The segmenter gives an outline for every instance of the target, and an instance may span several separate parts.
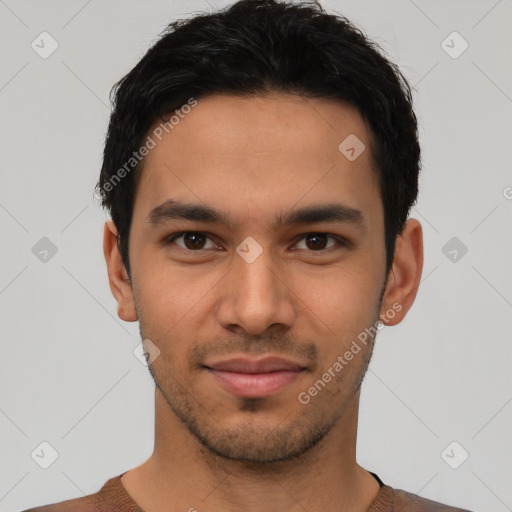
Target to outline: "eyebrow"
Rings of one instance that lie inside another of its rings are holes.
[[[364,219],[362,212],[359,210],[340,203],[331,203],[327,204],[312,205],[295,210],[279,213],[270,228],[277,231],[280,227],[323,222],[336,223],[347,223],[362,227]],[[155,226],[174,220],[196,221],[200,222],[224,225],[233,230],[235,223],[229,214],[204,204],[186,203],[170,199],[151,210],[147,218],[148,223]]]

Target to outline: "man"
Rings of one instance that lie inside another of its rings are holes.
[[[461,511],[383,484],[379,476],[356,464],[356,441],[360,389],[379,328],[399,324],[413,304],[420,281],[423,259],[421,224],[407,216],[416,199],[420,153],[409,85],[398,71],[357,29],[341,16],[328,15],[316,4],[291,5],[271,0],[243,0],[222,11],[174,23],[131,72],[118,83],[98,189],[112,219],[105,224],[104,249],[110,284],[121,320],[138,321],[150,370],[155,383],[155,442],[153,455],[139,466],[107,481],[98,493],[31,511],[270,511],[378,512]]]

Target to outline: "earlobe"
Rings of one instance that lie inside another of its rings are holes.
[[[134,299],[132,285],[120,254],[117,235],[117,229],[112,220],[107,220],[104,227],[103,249],[107,268],[110,288],[118,304],[118,316],[123,320],[129,322],[138,320]]]
[[[409,219],[406,223],[402,234],[397,238],[394,258],[383,297],[380,314],[381,322],[386,325],[395,325],[401,322],[413,304],[419,287],[423,265],[423,244],[421,224],[415,219]]]

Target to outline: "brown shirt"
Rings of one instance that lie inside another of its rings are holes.
[[[124,473],[108,480],[98,492],[87,496],[58,503],[30,509],[22,512],[145,512],[133,501],[120,480]],[[394,489],[384,484],[375,473],[371,473],[379,482],[380,490],[367,512],[471,512],[465,509],[456,508],[426,499],[402,490]]]

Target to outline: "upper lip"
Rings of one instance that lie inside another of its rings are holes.
[[[227,371],[245,373],[265,373],[282,370],[297,371],[305,369],[305,367],[294,361],[274,356],[267,356],[256,360],[240,357],[228,359],[205,365],[208,368],[221,371]]]

